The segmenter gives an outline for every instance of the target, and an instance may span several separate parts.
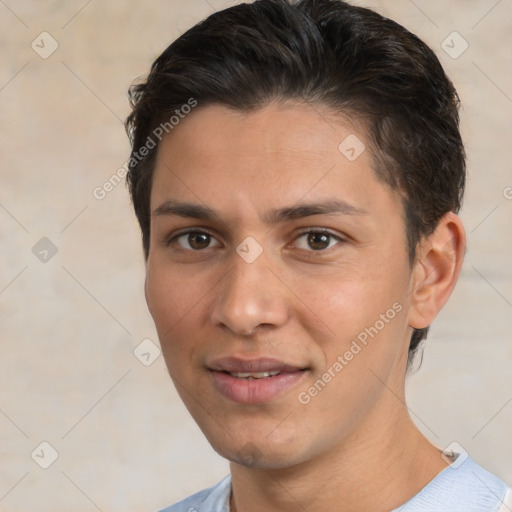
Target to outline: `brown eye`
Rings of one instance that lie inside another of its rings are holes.
[[[341,243],[343,240],[338,236],[329,232],[316,230],[318,231],[307,231],[298,236],[294,244],[296,248],[307,251],[314,251],[318,252],[323,251]]]
[[[220,245],[214,237],[208,233],[196,231],[192,231],[178,236],[174,238],[175,243],[184,249],[195,251],[199,251],[211,248],[212,247],[217,247]]]
[[[188,242],[191,248],[195,250],[199,250],[207,248],[209,246],[211,238],[209,235],[202,233],[192,233],[188,235]]]
[[[309,247],[314,250],[322,250],[329,247],[331,236],[327,234],[323,233],[309,233],[307,237],[307,242]]]

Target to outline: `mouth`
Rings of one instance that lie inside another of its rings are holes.
[[[280,374],[280,371],[269,371],[267,372],[224,372],[236,378],[251,380],[258,379],[262,379],[275,376]]]
[[[208,365],[213,380],[214,388],[228,401],[240,404],[253,405],[270,402],[297,385],[304,378],[308,368],[298,365],[289,364],[275,359],[267,358],[261,358],[249,360],[238,358],[224,358],[215,361]]]

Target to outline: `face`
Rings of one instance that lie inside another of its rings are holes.
[[[324,109],[295,103],[269,105],[252,113],[240,113],[218,105],[196,109],[163,140],[159,148],[151,194],[151,232],[146,283],[146,300],[155,322],[168,370],[184,403],[214,448],[223,456],[243,465],[266,468],[288,467],[339,451],[356,436],[369,438],[385,426],[402,393],[411,330],[408,324],[411,278],[401,197],[375,176],[369,149],[363,150],[364,132],[343,118]]]

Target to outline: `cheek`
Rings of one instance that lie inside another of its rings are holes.
[[[328,366],[349,349],[358,353],[353,359],[359,362],[349,364],[357,368],[359,365],[380,367],[391,364],[402,349],[407,327],[406,319],[408,282],[408,271],[406,266],[400,265],[387,266],[385,272],[374,263],[373,267],[369,265],[347,265],[343,270],[331,275],[311,276],[296,281],[301,284],[296,291],[298,296],[303,297],[306,307],[301,308],[303,316],[301,320],[302,325],[306,325],[306,318],[319,318],[325,327],[325,335],[316,339],[319,347],[323,352],[324,363]],[[361,347],[360,352],[357,345]]]
[[[379,318],[380,314],[385,312],[392,307],[395,302],[403,301],[405,286],[400,286],[395,282],[388,282],[388,279],[381,279],[377,276],[366,275],[359,275],[356,270],[344,274],[305,279],[301,283],[297,295],[304,298],[304,303],[309,307],[310,315],[316,315],[338,336],[352,335],[369,325],[373,325]]]
[[[178,272],[167,270],[161,266],[155,265],[154,262],[148,261],[145,286],[145,294],[148,308],[153,318],[159,337],[161,345],[165,352],[180,347],[184,347],[184,343],[176,343],[190,330],[186,328],[192,324],[198,325],[197,316],[201,309],[201,297],[197,289]]]
[[[170,274],[163,273],[155,269],[155,268],[149,260],[147,269],[145,285],[145,295],[148,308],[152,316],[159,334],[163,329],[168,328],[177,320],[179,314],[178,309],[180,303],[178,299],[178,288],[177,284]]]

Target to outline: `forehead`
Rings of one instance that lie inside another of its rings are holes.
[[[250,204],[256,209],[265,207],[270,203],[292,204],[302,199],[314,201],[326,196],[335,196],[362,209],[381,203],[381,208],[397,202],[396,193],[376,177],[362,123],[355,123],[348,118],[331,112],[325,108],[301,103],[288,102],[284,104],[271,104],[252,112],[242,112],[218,105],[200,106],[182,120],[161,142],[158,151],[151,197],[152,209],[169,197],[204,203],[216,208],[239,208],[239,212]]]
[[[326,156],[341,156],[339,144],[352,134],[352,141],[359,139],[357,156],[363,148],[363,123],[330,111],[326,107],[298,102],[288,101],[284,103],[272,103],[256,110],[244,112],[220,105],[199,106],[181,121],[164,139],[160,146],[177,146],[186,151],[195,150],[196,155],[215,156],[217,161],[223,157],[232,161],[236,156],[250,155],[257,151],[262,157],[267,155],[274,159],[280,155],[308,160],[312,159],[316,161]],[[221,149],[229,149],[228,153],[221,154]],[[349,152],[346,156],[353,158]]]

